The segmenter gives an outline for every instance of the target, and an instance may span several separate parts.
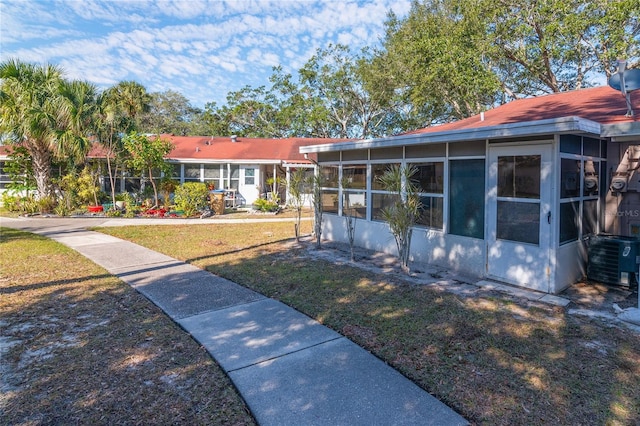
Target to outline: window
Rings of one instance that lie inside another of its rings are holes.
[[[338,188],[339,184],[339,168],[336,164],[331,166],[322,166],[320,169],[320,174],[322,182],[323,187],[334,188]]]
[[[321,195],[322,205],[323,212],[337,214],[339,213],[339,193],[338,189],[339,185],[339,165],[330,165],[320,167],[320,176],[323,187]]]
[[[456,235],[484,239],[485,175],[485,159],[470,159],[468,160],[454,160],[449,163],[450,188],[449,201],[449,233]]]
[[[412,177],[413,182],[418,186],[420,194],[420,215],[415,224],[433,228],[442,229],[443,225],[443,212],[444,174],[444,162],[424,162],[411,164],[408,166],[416,168],[416,172]]]
[[[367,184],[367,166],[362,164],[356,165],[344,165],[342,168],[342,205],[342,215],[348,215],[359,218],[366,218],[366,200],[367,196],[365,191]]]
[[[7,167],[7,162],[3,161],[0,161],[0,189],[5,189],[11,182],[11,181],[6,165]]]
[[[578,240],[579,225],[577,220],[579,209],[579,201],[560,203],[560,244]]]
[[[420,193],[426,193],[443,194],[444,184],[444,162],[426,162],[424,163],[420,163],[410,164],[410,167],[416,168],[416,172],[412,177],[413,182],[418,185]]]
[[[216,180],[220,178],[220,165],[218,164],[205,164],[204,167],[204,176],[205,180]]]
[[[381,164],[371,164],[371,188],[374,190],[384,190],[383,185],[379,182],[380,177],[384,175],[384,173],[388,171],[392,166],[399,166],[399,163],[385,163]]]
[[[580,192],[580,165],[581,161],[577,159],[561,158],[561,171],[560,194],[560,198],[571,198],[579,196]]]
[[[498,156],[497,191],[498,200],[497,202],[496,239],[539,245],[540,204],[541,184],[541,155],[522,155],[520,156]]]
[[[373,193],[372,196],[372,220],[383,221],[387,219],[384,216],[384,209],[388,208],[394,204],[398,199],[398,195],[390,193]]]
[[[496,237],[499,239],[539,245],[540,206],[539,203],[533,203],[506,201],[497,201],[497,220]]]
[[[323,212],[328,213],[338,214],[338,190],[322,190],[321,196]]]
[[[432,228],[443,229],[443,197],[420,196],[420,215],[415,224]]]
[[[239,181],[240,169],[239,165],[226,164],[222,166],[222,180],[223,189],[233,189],[238,190],[239,186]]]
[[[506,156],[498,158],[498,197],[507,197],[536,199],[540,199],[540,173],[541,157],[537,155],[529,156]]]
[[[360,165],[344,165],[342,170],[343,188],[354,189],[366,189],[366,173],[367,167],[364,165],[358,164]]]
[[[599,184],[600,164],[598,161],[586,160],[584,163],[583,190],[583,196],[598,196],[599,192]]]
[[[212,188],[216,189],[220,187],[220,164],[204,164],[203,174],[205,183],[209,186],[210,190]]]
[[[366,218],[366,193],[363,191],[343,191],[343,215],[348,215],[353,217],[362,218]]]
[[[185,182],[189,182],[200,181],[200,168],[201,170],[200,164],[185,164],[184,167],[184,180]]]
[[[180,180],[181,176],[182,165],[180,164],[171,164],[171,169],[170,174],[171,178],[176,180]]]
[[[230,168],[230,180],[228,188],[237,190],[239,189],[240,167],[239,165],[231,165]]]
[[[245,169],[244,176],[245,176],[244,183],[246,185],[254,185],[255,183],[255,169],[251,168],[247,168],[249,169]]]
[[[598,139],[575,135],[560,135],[561,168],[560,185],[559,191],[561,200],[560,209],[560,228],[559,243],[563,244],[596,234],[600,231],[603,225],[600,219],[603,215],[604,193],[601,189],[606,187],[606,174],[601,171],[606,170],[606,141]]]
[[[585,200],[583,204],[582,225],[583,237],[593,235],[598,233],[597,225],[598,213],[598,199],[594,200]]]

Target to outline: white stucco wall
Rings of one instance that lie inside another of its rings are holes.
[[[485,243],[481,240],[453,235],[447,235],[440,231],[436,231],[423,228],[415,228],[412,237],[411,258],[412,262],[426,263],[446,268],[467,275],[479,277],[484,276]],[[355,231],[355,244],[360,247],[391,254],[397,255],[397,247],[387,224],[383,222],[369,222],[362,220],[356,220]],[[345,218],[332,214],[324,214],[323,219],[323,238],[341,242],[348,243]]]
[[[555,270],[555,280],[552,280],[552,287],[549,293],[557,294],[567,288],[572,284],[584,278],[586,274],[587,257],[588,257],[586,245],[583,241],[578,241],[567,244],[561,245],[556,251],[554,270]],[[555,258],[552,256],[552,263]]]

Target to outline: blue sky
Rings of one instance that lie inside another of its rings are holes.
[[[410,7],[410,0],[231,0],[169,0],[161,1],[133,0],[0,0],[0,53],[2,61],[12,58],[39,64],[52,63],[64,68],[67,78],[88,80],[103,89],[124,80],[134,80],[144,85],[150,92],[173,90],[182,93],[194,106],[203,107],[206,102],[226,103],[227,93],[249,85],[253,87],[268,85],[273,66],[282,65],[285,71],[295,74],[316,51],[333,43],[348,44],[355,52],[364,46],[378,46],[383,34],[387,12],[391,9],[399,16],[405,16]]]

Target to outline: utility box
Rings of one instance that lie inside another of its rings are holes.
[[[640,260],[640,240],[632,237],[604,235],[591,237],[589,244],[588,252],[587,279],[608,284],[630,287],[638,282],[637,276]]]

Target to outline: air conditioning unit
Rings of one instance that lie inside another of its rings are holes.
[[[602,235],[591,237],[589,242],[588,253],[587,278],[590,280],[608,284],[630,287],[638,282],[638,270],[640,262],[640,240],[631,237]]]

